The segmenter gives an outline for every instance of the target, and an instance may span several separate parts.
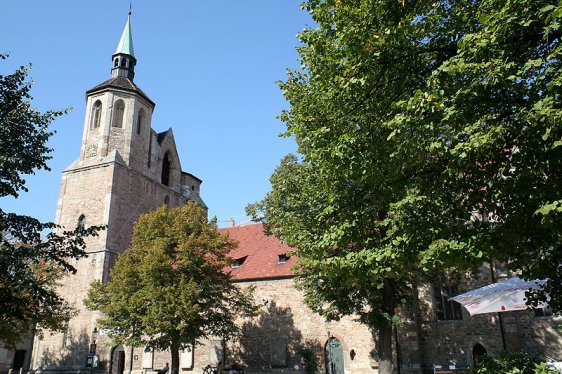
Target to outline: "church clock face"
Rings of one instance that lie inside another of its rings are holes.
[[[97,146],[95,145],[89,145],[86,151],[86,157],[95,157],[97,154]]]

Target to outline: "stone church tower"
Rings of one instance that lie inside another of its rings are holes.
[[[83,301],[90,284],[95,280],[106,281],[118,255],[130,246],[133,225],[140,215],[166,204],[171,207],[179,206],[191,199],[205,206],[199,195],[201,180],[191,174],[182,171],[172,130],[157,133],[150,127],[155,104],[134,82],[136,59],[134,52],[129,13],[129,17],[117,48],[112,57],[111,78],[86,91],[86,111],[80,155],[63,173],[60,193],[56,215],[56,223],[64,228],[73,229],[79,224],[89,225],[104,225],[108,227],[96,237],[87,239],[88,257],[75,262],[77,273],[62,280],[61,293],[80,312],[69,322],[65,332],[51,335],[47,332],[42,339],[35,338],[31,363],[32,369],[44,372],[57,371],[77,372],[86,370],[85,361],[93,343],[100,358],[100,371],[122,372],[124,363],[124,348],[108,347],[103,331],[99,331],[95,323],[100,314],[86,310]]]

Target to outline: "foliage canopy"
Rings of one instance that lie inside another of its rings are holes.
[[[0,230],[2,234],[0,246],[0,339],[11,347],[33,328],[39,333],[44,329],[55,330],[62,330],[73,311],[56,290],[60,277],[66,273],[76,272],[69,260],[85,257],[85,236],[95,234],[97,227],[78,227],[73,231],[58,230],[50,233],[45,237],[41,237],[42,231],[57,229],[56,225],[49,223],[42,223],[32,217],[6,212],[0,208]],[[17,197],[21,191],[26,191],[24,175],[33,173],[38,169],[48,169],[46,162],[50,159],[51,150],[46,143],[54,133],[48,129],[53,120],[65,111],[48,111],[42,114],[31,106],[31,83],[27,81],[29,67],[21,67],[13,73],[6,75],[0,74],[0,197],[10,196]],[[0,55],[2,61],[7,55]]]
[[[298,279],[310,306],[331,319],[356,312],[369,327],[385,330],[388,344],[388,323],[393,321],[393,305],[414,273],[427,273],[437,269],[473,267],[483,261],[498,260],[523,273],[526,278],[550,278],[545,290],[551,295],[554,309],[562,307],[562,220],[562,136],[561,3],[553,0],[453,0],[432,2],[384,0],[310,0],[302,4],[317,24],[299,33],[301,69],[289,70],[287,80],[279,84],[291,106],[279,116],[287,125],[285,136],[295,136],[300,156],[286,156],[271,177],[272,190],[262,201],[247,208],[256,218],[263,214],[268,230],[299,250]]]
[[[234,337],[239,333],[239,327],[233,322],[239,317],[252,316],[256,309],[253,300],[251,287],[243,290],[231,282],[230,274],[224,270],[231,262],[227,255],[237,244],[226,235],[219,233],[215,222],[208,222],[205,210],[192,201],[183,206],[169,210],[166,206],[140,217],[134,228],[134,233],[131,247],[118,257],[116,264],[111,272],[111,280],[106,283],[94,283],[88,293],[86,304],[90,309],[102,311],[105,316],[97,322],[115,342],[135,346],[142,346],[162,350],[170,349],[172,356],[172,371],[177,374],[179,363],[178,350],[197,343],[198,340],[209,336]]]

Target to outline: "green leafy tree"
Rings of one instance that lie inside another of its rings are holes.
[[[253,300],[251,288],[243,290],[231,282],[230,273],[225,271],[231,261],[227,255],[237,244],[226,236],[218,232],[216,224],[207,220],[206,211],[195,203],[191,202],[183,206],[169,210],[166,206],[140,217],[134,228],[132,247],[120,255],[111,273],[111,280],[106,283],[94,283],[88,293],[86,304],[90,309],[102,311],[105,317],[97,322],[117,343],[171,351],[171,363],[172,373],[177,373],[179,368],[179,350],[210,336],[235,337],[239,332],[239,328],[235,323],[236,319],[253,315],[256,310]]]
[[[33,329],[40,334],[43,329],[62,330],[73,310],[57,292],[58,280],[63,274],[76,272],[69,260],[85,257],[85,246],[84,237],[94,234],[98,228],[77,227],[74,231],[64,231],[51,223],[42,223],[32,217],[6,212],[0,208],[0,230],[1,234],[0,251],[0,340],[11,347]],[[65,111],[49,111],[41,113],[32,107],[30,93],[31,83],[27,81],[28,67],[21,67],[12,74],[0,75],[0,197],[10,196],[17,197],[21,191],[26,191],[24,175],[33,173],[38,169],[49,170],[46,163],[50,158],[51,149],[46,145],[53,132],[48,129],[53,120]],[[40,235],[46,230],[57,230],[44,236]],[[0,54],[0,59],[3,60],[8,56]]]
[[[551,305],[558,310],[562,304],[562,220],[561,34],[562,5],[556,0],[454,0],[433,2],[400,0],[309,0],[303,4],[317,25],[299,33],[301,69],[289,70],[287,80],[279,84],[291,107],[280,115],[287,126],[286,136],[294,136],[300,155],[285,158],[271,177],[272,190],[261,202],[249,206],[248,212],[264,219],[270,231],[298,250],[297,280],[310,307],[333,320],[353,312],[378,334],[380,373],[391,373],[391,326],[398,322],[393,310],[413,276],[450,268],[468,268],[485,261],[500,260],[527,278],[550,278],[544,290],[552,297]],[[531,301],[545,296],[540,292],[529,297]]]

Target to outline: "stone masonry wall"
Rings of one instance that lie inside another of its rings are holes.
[[[242,364],[248,373],[290,373],[305,372],[303,351],[311,352],[316,358],[319,373],[325,372],[324,363],[325,357],[324,348],[329,335],[335,337],[343,344],[345,374],[378,373],[374,339],[366,327],[349,316],[337,322],[328,322],[304,305],[301,292],[295,289],[291,278],[237,283],[242,287],[255,286],[255,301],[263,307],[258,317],[239,321],[242,327],[243,337],[239,340],[226,340],[225,365]],[[400,311],[404,324],[397,328],[398,347],[394,343],[393,350],[396,371],[399,363],[401,374],[433,373],[433,366],[446,364],[473,365],[472,348],[479,342],[491,356],[504,351],[497,313],[471,316],[463,309],[463,320],[438,321],[436,314],[433,291],[427,282],[416,286],[418,299]],[[562,317],[535,317],[532,311],[502,313],[509,350],[523,349],[538,358],[546,356],[560,357],[562,352]],[[221,339],[217,337],[200,342],[189,355],[193,355],[193,365],[188,368],[183,367],[179,373],[202,373],[204,367],[212,363],[212,344],[221,344]],[[462,285],[463,291],[488,284],[489,272],[484,271],[478,277],[467,275]],[[170,362],[170,352],[154,352],[151,368],[158,369]],[[135,347],[133,366],[134,374],[140,374],[142,370],[150,370],[142,365],[142,349]],[[285,343],[285,363],[281,364],[272,359],[273,350],[277,355]],[[515,343],[509,329],[514,323],[519,346]],[[355,356],[351,359],[353,349]]]
[[[504,350],[504,346],[498,313],[493,313],[470,316],[466,310],[462,307],[462,320],[438,320],[433,290],[428,283],[421,283],[418,287],[418,299],[415,305],[415,315],[412,320],[399,329],[399,344],[402,349],[401,365],[403,373],[415,372],[419,366],[411,363],[418,361],[423,373],[433,373],[433,365],[455,364],[472,366],[474,362],[472,351],[477,343],[483,346],[489,356],[495,356]],[[501,312],[506,351],[522,350],[541,360],[547,355],[555,357],[562,357],[562,317],[535,317],[533,311]],[[491,275],[488,264],[484,264],[477,274],[464,273],[458,291],[463,292],[481,287],[492,283]],[[411,344],[414,340],[417,344],[419,351],[415,352],[415,345]],[[417,356],[417,360],[410,359]]]
[[[489,355],[495,355],[503,350],[501,334],[497,314],[487,314],[471,316],[462,307],[462,320],[438,320],[435,305],[435,296],[432,288],[428,283],[423,283],[418,286],[419,302],[416,316],[419,326],[418,335],[421,357],[421,367],[427,372],[433,371],[433,365],[453,364],[460,365],[473,365],[472,350],[476,343],[480,343],[487,351]],[[483,271],[480,277],[465,277],[460,291],[473,289],[491,283],[489,272]]]
[[[65,333],[46,333],[42,339],[35,338],[32,367],[46,372],[52,369],[84,370],[84,362],[92,342],[90,336],[100,315],[85,308],[83,300],[92,281],[109,279],[110,269],[114,264],[119,253],[129,247],[134,223],[140,215],[161,207],[166,199],[171,207],[185,204],[186,199],[174,191],[116,162],[110,162],[68,170],[63,175],[56,222],[60,225],[69,229],[76,227],[80,215],[85,215],[85,225],[107,225],[106,230],[100,232],[99,236],[87,239],[87,247],[88,257],[74,262],[77,272],[61,280],[61,294],[65,295],[65,299],[77,310],[77,315],[71,319]],[[107,345],[105,336],[99,336],[97,340],[97,352],[100,356],[100,370],[108,370],[111,347]]]
[[[521,345],[521,349],[527,352],[537,359],[546,359],[546,356],[562,359],[562,316],[535,317],[534,311],[521,311],[509,313],[514,319],[513,323]],[[506,318],[504,318],[504,324],[506,324]]]
[[[70,304],[78,313],[76,317],[71,320],[65,333],[54,333],[46,332],[43,338],[35,337],[32,368],[65,368],[72,369],[81,367],[87,354],[90,341],[87,334],[92,331],[97,314],[86,310],[82,302],[91,282],[102,279],[106,254],[105,243],[108,231],[101,231],[98,237],[86,238],[88,257],[71,263],[77,270],[76,274],[67,276],[60,281],[60,292]],[[67,229],[71,230],[75,228],[81,215],[85,216],[84,222],[86,226],[107,224],[109,212],[107,204],[111,196],[112,175],[114,166],[110,164],[103,164],[76,170],[68,170],[63,173],[61,189],[57,210],[56,223]]]
[[[324,366],[325,357],[324,348],[329,337],[336,337],[343,345],[344,365],[347,373],[353,374],[377,372],[372,368],[373,360],[371,354],[373,347],[372,335],[365,326],[355,321],[353,317],[346,317],[337,322],[326,322],[324,318],[310,310],[304,303],[302,293],[295,288],[291,279],[239,283],[243,286],[255,286],[255,301],[263,305],[260,315],[252,320],[242,321],[243,338],[238,342],[234,342],[231,346],[232,359],[239,362],[248,367],[248,372],[279,371],[304,371],[302,352],[308,350],[315,354],[321,370]],[[282,344],[285,339],[287,344],[286,359],[286,365],[276,364],[271,356],[276,345]]]
[[[108,248],[113,251],[120,253],[129,247],[132,237],[134,223],[138,220],[139,216],[154,210],[165,204],[172,208],[186,203],[186,199],[178,193],[163,185],[130,169],[121,165],[116,165],[113,180],[111,199],[111,203],[108,233]]]
[[[324,372],[325,345],[329,337],[335,337],[342,343],[346,374],[367,374],[377,373],[376,361],[372,359],[373,345],[372,335],[365,326],[355,321],[353,317],[347,317],[337,322],[328,322],[304,305],[301,292],[295,289],[292,278],[238,283],[242,287],[255,286],[254,296],[257,303],[262,305],[261,312],[256,318],[238,321],[242,327],[243,337],[239,340],[226,340],[226,366],[236,363],[243,365],[246,373],[305,373],[303,352],[309,352],[316,358],[318,372]],[[200,342],[194,349],[194,363],[192,369],[182,369],[180,373],[202,373],[204,367],[211,363],[212,358],[211,349],[212,342],[218,343],[222,340],[218,337]],[[152,368],[159,369],[171,360],[169,352],[155,352]],[[136,374],[142,370],[140,353],[138,359],[133,362]],[[279,359],[279,351],[284,348],[284,361]],[[273,351],[277,358],[271,358]],[[135,349],[141,353],[143,349]]]

